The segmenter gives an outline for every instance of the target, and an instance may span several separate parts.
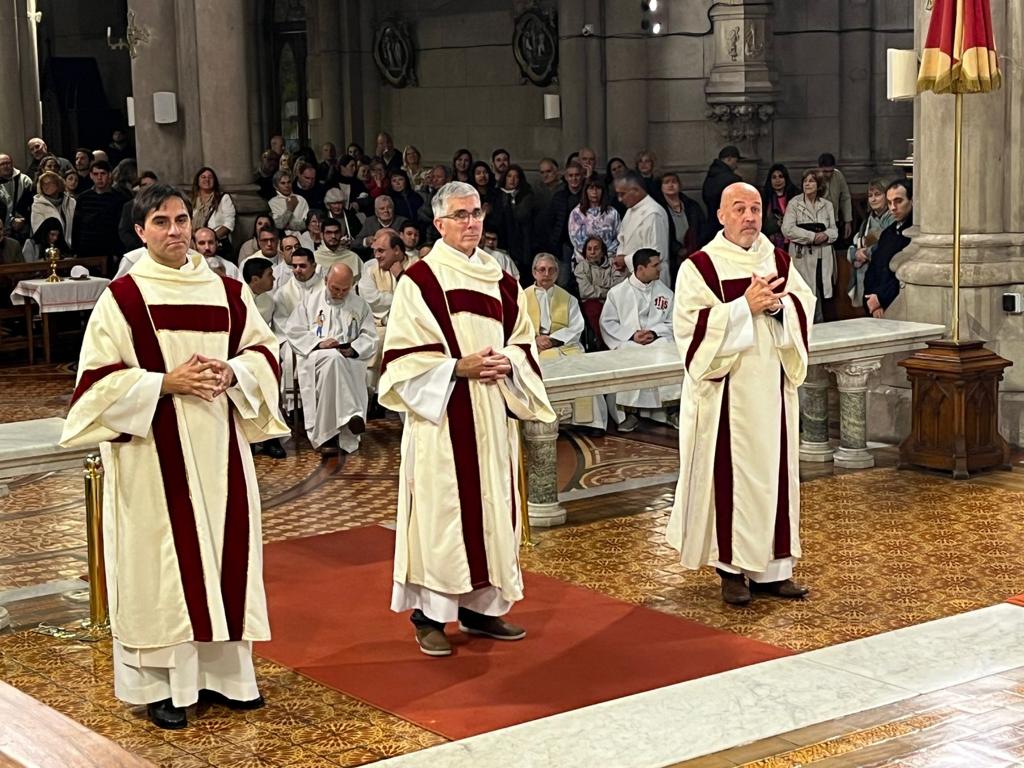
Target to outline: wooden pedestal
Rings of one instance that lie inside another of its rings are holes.
[[[998,388],[1004,369],[1013,363],[984,348],[984,341],[965,341],[937,340],[928,342],[927,348],[900,362],[906,370],[912,386],[912,433],[900,444],[900,464],[950,471],[954,479],[965,479],[972,473],[995,468],[1009,468],[1009,447],[998,431]]]

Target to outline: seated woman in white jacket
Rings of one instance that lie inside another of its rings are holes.
[[[292,174],[288,171],[278,171],[274,176],[274,186],[277,192],[269,202],[270,211],[276,228],[290,234],[297,235],[306,229],[306,218],[309,208],[307,201],[300,196],[293,194],[292,185]]]
[[[70,244],[72,237],[72,225],[74,218],[76,203],[75,199],[65,191],[65,184],[63,179],[58,173],[47,171],[40,174],[37,184],[37,193],[33,198],[30,217],[31,232],[34,233],[44,221],[50,218],[55,218],[61,223],[65,239]]]
[[[218,254],[222,255],[230,253],[230,236],[235,226],[236,210],[231,196],[221,191],[218,177],[212,168],[204,166],[198,170],[194,177],[191,192],[191,200],[193,209],[192,220],[193,231],[206,226],[215,231],[218,244]]]
[[[782,234],[790,240],[789,253],[793,263],[809,286],[813,286],[818,300],[815,306],[815,324],[824,319],[822,304],[828,300],[831,307],[836,271],[836,260],[831,244],[837,240],[838,232],[832,203],[821,197],[820,192],[824,190],[823,180],[815,168],[804,172],[801,182],[803,193],[791,199],[786,208],[782,224]]]

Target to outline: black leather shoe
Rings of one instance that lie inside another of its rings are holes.
[[[271,439],[260,444],[262,448],[262,452],[266,455],[274,459],[284,459],[287,455],[285,450],[278,439]]]
[[[348,422],[347,426],[353,435],[359,435],[365,432],[365,423],[362,417],[355,416]]]
[[[265,701],[263,697],[259,696],[255,699],[244,701],[233,700],[228,698],[219,692],[202,688],[199,693],[199,701],[204,703],[221,705],[237,711],[246,710],[253,710],[261,708],[265,705]]]
[[[731,574],[723,571],[719,571],[722,581],[722,600],[728,604],[741,606],[749,604],[752,599],[751,592],[747,585],[745,577],[741,574]]]
[[[801,599],[810,592],[809,588],[794,582],[790,579],[779,581],[762,583],[750,582],[750,590],[756,593],[771,595],[786,599]]]
[[[153,724],[162,729],[173,730],[181,729],[187,726],[186,708],[175,707],[170,698],[147,705],[147,713]]]

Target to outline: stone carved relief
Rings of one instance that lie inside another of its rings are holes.
[[[375,33],[373,49],[374,60],[384,80],[393,87],[400,88],[417,84],[415,72],[415,51],[409,26],[402,21],[385,21],[379,25]]]
[[[750,59],[758,59],[762,58],[765,51],[765,39],[764,30],[762,26],[758,24],[750,24],[747,29],[744,41],[744,50],[745,58]]]
[[[554,11],[531,7],[525,10],[515,18],[512,46],[514,55],[524,80],[542,87],[557,81],[558,49],[557,19]]]
[[[716,124],[726,139],[737,142],[748,141],[766,136],[775,111],[774,105],[768,104],[744,103],[746,104],[716,104],[708,107],[705,114],[707,118]]]
[[[741,35],[741,30],[738,25],[731,28],[727,33],[728,39],[728,49],[730,60],[734,62],[737,62],[739,58],[739,43]]]

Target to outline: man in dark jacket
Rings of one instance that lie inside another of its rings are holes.
[[[92,163],[90,174],[94,187],[78,196],[74,219],[74,248],[76,255],[83,257],[107,256],[108,274],[114,274],[119,258],[126,251],[118,233],[122,210],[126,198],[111,185],[109,162],[99,160]]]
[[[702,188],[702,195],[707,213],[707,226],[703,242],[709,242],[723,226],[719,223],[717,214],[723,192],[729,185],[744,180],[735,172],[742,157],[736,146],[730,145],[721,149],[716,160],[711,163]]]
[[[865,308],[866,313],[874,317],[883,317],[885,311],[896,298],[900,290],[900,283],[891,267],[891,260],[909,244],[910,240],[903,232],[912,225],[913,189],[910,179],[902,179],[893,182],[887,187],[886,196],[889,210],[896,221],[883,231],[869,261],[864,280]]]

